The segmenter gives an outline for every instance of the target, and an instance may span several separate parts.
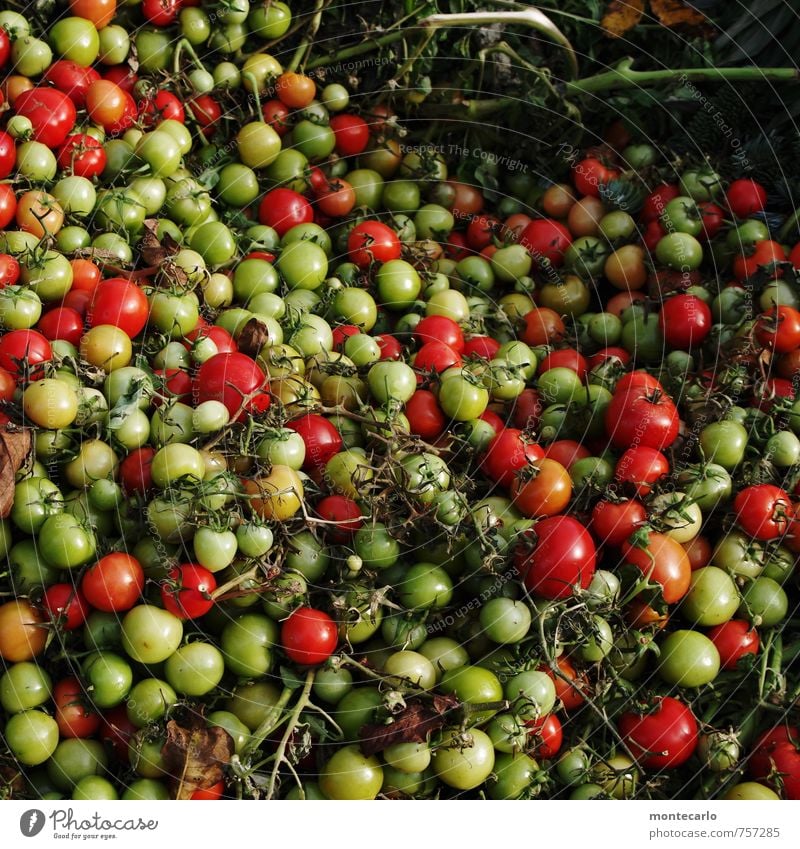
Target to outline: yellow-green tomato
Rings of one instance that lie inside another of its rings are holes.
[[[23,394],[23,410],[26,417],[36,425],[49,429],[59,429],[66,428],[74,422],[78,412],[78,398],[76,392],[67,382],[51,378],[46,378],[28,385]]]

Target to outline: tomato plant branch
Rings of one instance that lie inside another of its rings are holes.
[[[288,724],[276,751],[275,762],[270,777],[265,797],[270,800],[274,794],[278,773],[282,763],[286,762],[285,753],[290,739],[296,728],[299,717],[302,711],[309,705],[311,689],[315,678],[315,670],[308,670],[303,688],[299,696],[296,704],[290,716]]]

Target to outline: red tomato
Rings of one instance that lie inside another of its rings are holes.
[[[402,358],[403,350],[402,344],[393,336],[389,334],[382,334],[375,337],[381,350],[381,360],[398,360]]]
[[[735,497],[733,506],[738,524],[752,538],[765,541],[778,538],[786,532],[794,510],[790,497],[783,489],[771,484],[759,484],[743,488]]]
[[[123,489],[128,495],[137,494],[146,495],[153,487],[151,468],[152,459],[156,452],[154,448],[148,446],[144,446],[133,451],[124,458],[120,464],[119,471],[120,482]]]
[[[0,253],[0,289],[16,284],[20,275],[20,265],[18,261],[15,257],[8,254]]]
[[[733,214],[739,218],[747,218],[756,213],[764,210],[767,202],[767,192],[762,185],[751,179],[738,179],[731,183],[726,194],[726,201]]]
[[[644,246],[648,252],[653,253],[661,239],[667,234],[667,232],[660,220],[654,220],[646,224],[642,240]]]
[[[619,722],[619,731],[631,752],[644,767],[654,770],[673,769],[687,761],[693,754],[698,742],[698,724],[690,708],[682,702],[672,697],[658,697],[652,707],[646,712],[630,711],[623,714]]]
[[[316,511],[320,518],[334,524],[329,524],[324,527],[331,539],[337,543],[344,544],[351,538],[353,534],[363,526],[364,518],[361,510],[355,501],[345,496],[336,494],[324,497],[316,504]]]
[[[314,217],[313,208],[307,199],[299,193],[287,188],[276,188],[266,193],[259,206],[258,218],[260,223],[272,227],[281,237],[296,225],[313,222]]]
[[[415,327],[413,335],[416,342],[423,345],[430,342],[443,343],[451,348],[455,353],[460,355],[463,351],[465,343],[463,333],[460,327],[453,319],[439,315],[425,316]]]
[[[722,668],[730,670],[737,667],[740,659],[745,656],[758,654],[760,643],[758,632],[745,620],[732,619],[709,629],[707,636],[713,642],[719,653]]]
[[[64,171],[71,170],[73,174],[90,179],[99,176],[105,168],[107,161],[107,156],[102,144],[95,137],[80,133],[70,135],[60,149],[57,158],[59,168]]]
[[[268,393],[264,390],[265,380],[264,371],[251,359],[241,352],[218,353],[203,363],[198,371],[195,383],[198,403],[209,400],[220,400],[227,408],[232,418],[241,417],[245,411],[255,409],[262,411],[267,409],[270,401]]]
[[[447,237],[447,241],[445,245],[445,252],[447,257],[457,262],[471,255],[472,251],[469,248],[465,234],[456,231],[452,231]]]
[[[546,760],[555,757],[560,750],[563,740],[563,731],[561,722],[555,714],[550,714],[545,717],[527,721],[526,726],[530,729],[529,734],[531,739],[532,749],[531,753],[534,757]]]
[[[485,248],[493,244],[495,238],[502,241],[505,230],[504,223],[494,216],[486,214],[482,214],[474,217],[470,222],[467,228],[466,235],[467,242],[470,248],[476,251],[480,251]]]
[[[145,576],[141,565],[137,559],[125,553],[116,552],[104,556],[89,568],[82,577],[81,588],[86,598],[94,608],[107,612],[116,612],[127,611],[136,604],[144,588]]]
[[[324,467],[330,459],[342,450],[343,444],[342,437],[334,425],[327,419],[320,415],[314,414],[309,414],[285,423],[287,427],[299,433],[304,442],[306,451],[305,458],[302,468],[307,471],[312,469]]]
[[[138,106],[138,116],[143,126],[148,129],[156,126],[164,120],[174,120],[181,123],[185,123],[185,112],[181,100],[171,92],[164,90],[160,90],[151,98],[147,98],[141,101]]]
[[[271,99],[262,105],[262,112],[265,122],[271,126],[279,136],[283,136],[289,131],[290,127],[289,118],[290,112],[289,108],[278,99]]]
[[[189,800],[214,801],[221,799],[225,790],[225,783],[223,779],[210,787],[194,790]]]
[[[647,535],[647,543],[646,547],[626,541],[621,547],[621,555],[623,562],[631,564],[640,570],[650,582],[660,585],[664,601],[671,604],[681,599],[688,591],[691,579],[691,567],[685,551],[680,544],[670,537],[651,530]]]
[[[193,390],[193,383],[189,372],[183,369],[160,369],[154,371],[154,375],[160,380],[160,386],[161,394],[169,398],[174,398],[184,403],[191,398]],[[160,406],[162,402],[160,398],[156,397],[153,401],[155,406]]]
[[[725,220],[725,214],[723,209],[718,205],[712,202],[706,201],[698,203],[698,207],[700,211],[703,230],[698,238],[700,242],[713,240],[722,228]]]
[[[491,410],[487,409],[478,418],[481,420],[486,422],[491,425],[497,435],[505,429],[505,423],[499,415]]]
[[[102,712],[101,719],[102,723],[99,736],[101,740],[110,744],[119,761],[127,764],[129,760],[129,741],[139,730],[128,717],[125,703]]]
[[[647,515],[645,507],[638,501],[631,499],[616,502],[601,500],[594,506],[592,513],[592,530],[599,541],[604,544],[616,547],[623,545],[636,530],[647,521]]]
[[[600,160],[593,157],[587,157],[579,162],[573,167],[572,176],[575,187],[581,194],[596,197],[600,196],[600,186],[606,184],[619,176],[619,171],[605,166]]]
[[[217,587],[216,579],[209,570],[197,564],[187,563],[170,570],[161,586],[161,600],[165,609],[181,619],[197,619],[210,611],[214,604],[211,594]]]
[[[43,73],[43,81],[51,84],[58,90],[68,96],[76,109],[82,109],[86,106],[88,89],[92,84],[100,79],[100,74],[91,67],[83,67],[70,60],[58,59]]]
[[[538,307],[527,313],[524,318],[525,326],[520,338],[528,345],[534,347],[542,345],[554,345],[562,340],[566,332],[564,323],[561,318],[554,310],[544,307]]]
[[[52,351],[49,341],[42,334],[35,330],[11,330],[0,337],[0,366],[21,381],[26,380],[37,380],[43,377],[44,371],[43,364],[52,360]]]
[[[13,400],[14,395],[16,388],[16,382],[9,372],[4,369],[0,368],[0,401],[5,402],[9,402]]]
[[[318,665],[324,663],[336,649],[338,638],[336,623],[323,611],[309,607],[299,607],[282,623],[281,634],[281,643],[285,653],[291,661],[304,666]]]
[[[562,654],[555,659],[556,669],[551,669],[548,665],[539,666],[540,671],[546,672],[554,682],[557,697],[566,711],[570,711],[582,705],[586,701],[583,694],[587,685],[585,676],[577,672],[567,654]]]
[[[336,151],[340,156],[347,157],[356,156],[365,150],[369,140],[369,127],[362,117],[351,114],[339,114],[331,118],[329,126],[334,132],[336,140]]]
[[[587,448],[577,441],[566,439],[561,440],[556,440],[548,445],[544,450],[544,456],[557,462],[568,469],[578,460],[591,456],[591,452]]]
[[[529,591],[540,597],[548,599],[570,598],[576,588],[587,589],[595,571],[596,557],[595,545],[585,527],[572,517],[561,515],[544,519],[536,523],[532,532],[535,541],[532,549],[518,548],[515,557],[515,567]]]
[[[680,187],[676,184],[661,183],[645,198],[639,216],[642,223],[648,224],[659,220],[663,215],[665,207],[668,202],[681,195]]]
[[[42,606],[50,613],[51,620],[67,631],[75,630],[83,625],[90,610],[90,606],[79,588],[70,583],[56,583],[49,586],[45,589],[42,599]]]
[[[401,253],[401,244],[396,232],[386,225],[377,221],[365,221],[358,224],[350,231],[347,243],[348,258],[360,268],[367,268],[374,262],[386,263],[391,260],[399,258]]]
[[[800,347],[800,311],[790,306],[780,305],[772,308],[758,316],[755,326],[755,335],[760,344],[769,349],[782,354],[788,353]]]
[[[83,318],[78,311],[68,306],[54,308],[45,313],[35,327],[49,340],[65,340],[77,347],[84,332],[84,325]]]
[[[749,772],[754,778],[767,781],[788,800],[800,800],[800,732],[797,727],[781,725],[766,732],[757,740],[748,763]]]
[[[404,412],[409,421],[411,433],[416,435],[429,442],[438,438],[445,430],[447,423],[447,418],[442,411],[434,394],[428,390],[421,389],[416,391],[405,405]]]
[[[358,335],[362,332],[360,328],[355,325],[347,324],[333,328],[333,336],[334,350],[341,352],[344,344],[350,336]]]
[[[145,328],[149,315],[149,305],[147,297],[140,287],[125,278],[118,277],[105,280],[96,287],[88,315],[88,322],[90,327],[101,325],[111,325],[121,328],[129,337],[134,338]]]
[[[54,717],[58,725],[60,738],[85,738],[94,736],[101,724],[101,717],[91,708],[91,700],[85,692],[79,680],[74,677],[67,677],[57,682],[53,688],[53,701],[55,706]]]
[[[522,233],[519,241],[529,252],[533,258],[535,264],[541,268],[549,266],[559,267],[563,264],[565,252],[572,242],[572,235],[565,225],[553,219],[545,218],[531,221]]]
[[[633,385],[629,381],[627,386],[616,390],[606,410],[605,419],[605,428],[612,444],[618,448],[624,448],[633,445],[640,445],[662,450],[673,444],[679,433],[679,415],[674,403],[666,393],[660,389],[648,389],[643,386]]]
[[[75,124],[77,116],[75,105],[67,95],[55,88],[36,87],[20,94],[15,100],[15,110],[17,114],[29,119],[33,126],[33,138],[51,148],[56,148],[63,144]]]
[[[440,374],[452,367],[460,367],[462,363],[461,356],[452,348],[443,342],[429,341],[422,345],[414,360],[414,367],[420,374],[418,379],[425,375]]]
[[[631,356],[629,352],[622,348],[614,346],[610,346],[602,349],[587,359],[587,368],[590,371],[610,360],[616,360],[621,368],[631,362]]]
[[[544,458],[544,451],[539,445],[526,437],[522,430],[511,428],[505,428],[492,439],[483,458],[481,465],[482,469],[486,475],[497,483],[506,488],[510,487],[514,480],[517,472],[530,466],[533,462]]]
[[[4,179],[10,175],[14,169],[16,161],[16,147],[15,142],[11,135],[4,131],[0,131],[0,179]]]
[[[106,69],[103,75],[104,79],[113,82],[126,92],[132,94],[135,85],[139,78],[137,74],[127,65],[116,65]]]
[[[186,106],[206,137],[210,138],[216,130],[218,124],[222,117],[222,109],[217,101],[209,95],[205,94],[201,94],[193,97],[186,101]]]
[[[526,517],[531,518],[546,516],[553,516],[562,512],[567,506],[572,494],[572,481],[566,468],[556,461],[545,457],[534,462],[530,469],[520,472],[513,480],[510,488],[515,507]]]
[[[733,266],[734,275],[739,281],[752,277],[762,269],[771,269],[773,277],[783,277],[783,270],[775,265],[787,261],[787,256],[781,244],[771,240],[762,240],[756,244],[751,254],[741,254],[734,259]]]
[[[517,397],[513,412],[513,423],[516,427],[524,429],[535,429],[538,425],[539,420],[545,405],[543,404],[540,396],[537,390],[532,388],[527,388]]]
[[[669,463],[666,457],[659,451],[648,446],[640,445],[629,449],[622,454],[615,468],[615,479],[631,490],[635,495],[642,496],[649,494],[654,483],[669,472]]]
[[[142,5],[142,12],[145,18],[156,27],[165,27],[175,22],[181,6],[180,0],[143,0]]]
[[[464,345],[463,356],[468,357],[473,356],[488,360],[494,358],[500,347],[500,343],[496,340],[487,336],[473,336],[466,340]]]
[[[185,347],[189,350],[201,340],[208,339],[212,341],[215,345],[218,353],[229,353],[238,351],[238,347],[235,341],[228,331],[223,328],[216,325],[199,326],[190,332],[186,337]]]
[[[666,299],[659,314],[659,326],[666,342],[672,348],[687,350],[701,345],[711,331],[712,323],[712,314],[709,306],[697,296],[689,294],[679,294]]]
[[[543,358],[537,369],[537,374],[542,374],[552,368],[559,367],[567,368],[575,372],[582,381],[584,381],[588,371],[588,366],[587,361],[579,352],[572,348],[565,348],[552,351]]]
[[[11,51],[11,43],[9,35],[4,28],[0,27],[0,69],[4,68],[8,61]]]

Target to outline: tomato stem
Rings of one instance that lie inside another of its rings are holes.
[[[266,793],[266,799],[271,799],[274,794],[278,773],[282,764],[286,763],[291,767],[285,757],[286,749],[290,739],[296,728],[301,712],[310,704],[310,695],[315,676],[315,670],[308,670],[303,688],[290,716],[288,724],[279,744],[275,757],[275,762],[270,777]],[[292,769],[299,786],[303,788],[296,773]]]

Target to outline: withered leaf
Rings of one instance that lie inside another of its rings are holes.
[[[195,790],[209,788],[223,779],[225,765],[229,763],[234,752],[234,742],[230,734],[218,726],[206,727],[203,718],[195,715],[184,726],[171,719],[166,726],[167,734],[166,741],[161,751],[164,763],[171,774],[176,800],[188,800]]]
[[[699,11],[681,0],[651,0],[650,4],[652,12],[663,26],[674,28],[678,27],[691,29],[696,28],[705,28],[709,20]]]
[[[157,233],[157,219],[147,219],[144,223],[144,234],[140,240],[139,249],[144,264],[148,266],[159,266],[164,260],[178,252],[179,246],[172,236],[166,233],[163,239],[159,240]]]
[[[638,25],[643,15],[645,4],[644,0],[611,0],[601,21],[601,25],[605,31],[606,35],[613,38],[619,38]]]
[[[255,359],[269,340],[269,333],[267,325],[255,317],[247,321],[237,337],[238,350]]]
[[[424,742],[430,733],[443,727],[448,722],[448,714],[460,705],[456,697],[447,695],[436,695],[429,701],[414,699],[408,700],[406,708],[393,716],[391,724],[368,724],[362,727],[359,733],[361,750],[364,755],[369,756],[377,753],[396,743],[407,742]]]
[[[9,516],[13,505],[16,472],[22,467],[32,447],[31,433],[29,429],[22,429],[8,430],[7,426],[0,428],[0,517],[5,518]]]

